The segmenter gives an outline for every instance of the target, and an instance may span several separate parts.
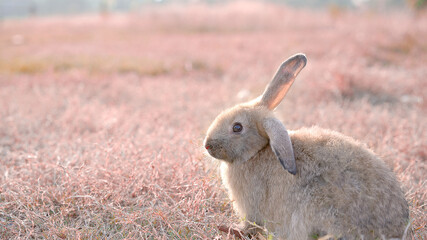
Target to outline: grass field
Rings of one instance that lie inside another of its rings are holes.
[[[0,239],[38,238],[59,239],[232,239],[217,229],[217,225],[231,225],[238,222],[215,170],[211,168],[201,143],[207,128],[216,115],[225,108],[260,95],[281,62],[294,53],[303,52],[308,56],[308,65],[299,76],[283,103],[277,108],[277,114],[289,129],[315,125],[340,131],[365,143],[384,159],[400,180],[410,206],[412,239],[427,239],[427,103],[425,97],[427,93],[427,16],[399,13],[350,12],[334,8],[324,11],[299,10],[257,3],[235,3],[226,5],[152,8],[133,13],[101,16],[55,17],[4,21],[0,23]]]

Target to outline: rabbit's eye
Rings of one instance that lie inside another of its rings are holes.
[[[241,123],[237,123],[239,122],[235,123],[234,122],[233,128],[233,132],[241,132],[243,129],[243,125],[242,127]]]

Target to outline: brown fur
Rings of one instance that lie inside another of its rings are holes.
[[[348,239],[372,239],[386,237],[402,237],[408,218],[408,207],[403,194],[395,177],[382,161],[359,143],[352,139],[335,132],[314,127],[301,129],[290,133],[294,149],[298,173],[294,176],[288,173],[282,168],[268,145],[247,162],[230,163],[222,162],[221,167],[221,176],[232,200],[236,211],[250,222],[255,222],[259,225],[264,225],[271,231],[288,239],[308,239],[310,235],[321,232]]]
[[[297,55],[287,60],[281,67],[262,97],[248,103],[238,105],[224,112],[217,117],[209,129],[205,141],[205,146],[213,157],[224,160],[221,164],[221,177],[238,214],[247,220],[243,226],[244,231],[251,227],[251,222],[265,227],[279,238],[293,239],[309,239],[312,234],[329,234],[339,238],[352,239],[401,238],[408,223],[408,206],[394,174],[388,168],[375,154],[357,141],[336,132],[315,127],[302,129],[288,133],[283,125],[276,119],[271,111],[285,95],[287,91],[270,89],[283,85],[287,88],[305,64],[306,60],[304,55]],[[232,131],[235,123],[239,123],[244,127],[241,132]]]

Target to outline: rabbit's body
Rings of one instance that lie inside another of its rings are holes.
[[[287,173],[280,164],[269,145],[267,145],[249,160],[245,162],[223,162],[221,166],[221,176],[228,191],[234,207],[240,215],[250,222],[254,222],[260,226],[264,226],[278,236],[288,239],[307,239],[314,234],[329,234],[347,239],[367,239],[401,237],[407,223],[408,213],[407,203],[396,179],[388,167],[370,151],[354,140],[341,134],[331,131],[314,127],[301,129],[290,133],[298,171],[295,176]]]
[[[235,209],[241,217],[247,220],[243,230],[249,229],[251,222],[264,226],[278,237],[290,240],[302,240],[310,238],[310,234],[327,234],[348,239],[372,239],[401,238],[408,223],[408,206],[394,174],[373,152],[351,138],[335,132],[314,127],[302,129],[288,133],[283,123],[274,117],[273,111],[283,98],[297,75],[306,63],[305,55],[295,55],[283,63],[263,94],[258,98],[246,103],[238,105],[221,113],[210,126],[204,144],[210,155],[224,161],[221,165],[221,173],[224,184],[228,190]]]

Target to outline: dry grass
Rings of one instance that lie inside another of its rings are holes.
[[[199,239],[232,238],[217,230],[217,225],[230,225],[238,221],[214,171],[207,168],[201,145],[204,133],[211,120],[224,108],[260,94],[281,61],[297,52],[306,52],[309,63],[278,110],[278,114],[290,130],[315,124],[340,131],[363,141],[385,159],[401,181],[411,209],[413,239],[426,239],[427,149],[426,105],[427,87],[427,42],[427,18],[421,14],[415,17],[400,13],[390,15],[344,12],[312,12],[256,3],[235,3],[211,8],[203,6],[155,8],[127,15],[93,16],[5,21],[1,24],[0,45],[0,238],[97,239]]]
[[[0,72],[4,74],[28,74],[30,75],[49,72],[55,72],[60,74],[66,72],[77,70],[92,74],[111,74],[118,73],[120,74],[131,73],[142,76],[155,76],[165,74],[170,70],[159,60],[136,58],[128,58],[116,59],[116,56],[88,56],[73,56],[75,57],[59,58],[54,58],[52,57],[36,59],[27,58],[27,59],[16,58],[2,59],[0,63]]]

